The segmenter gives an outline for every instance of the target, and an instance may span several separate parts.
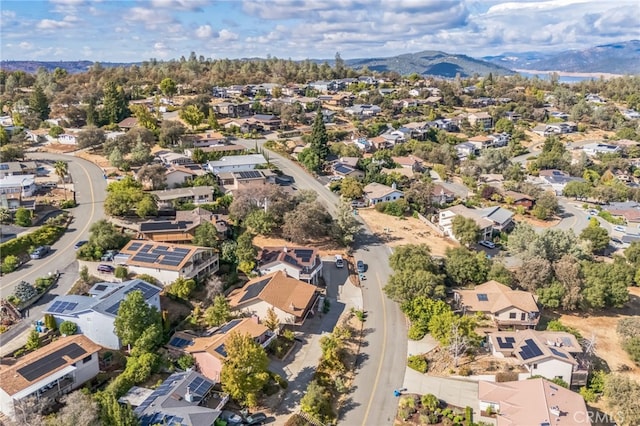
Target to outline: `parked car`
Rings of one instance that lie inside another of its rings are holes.
[[[357,272],[360,273],[364,273],[365,271],[365,265],[363,261],[362,260],[358,260],[357,263]]]
[[[267,416],[263,413],[256,413],[252,415],[247,417],[244,424],[249,426],[256,425],[260,425],[264,424],[267,418]]]
[[[220,415],[220,419],[224,420],[229,425],[237,425],[242,424],[243,420],[241,416],[233,412],[225,410]]]
[[[30,258],[33,259],[40,259],[46,256],[50,251],[50,247],[48,246],[39,246],[30,254]]]
[[[112,273],[116,270],[115,269],[113,266],[105,264],[99,264],[97,268],[98,272],[107,273]]]
[[[614,226],[614,228],[613,228],[615,231],[624,232],[626,231],[625,227],[621,226],[617,225],[619,226]]]
[[[118,252],[112,251],[108,251],[101,257],[101,261],[106,261],[110,262],[113,261],[114,258],[117,253]]]
[[[344,266],[344,261],[341,255],[335,255],[335,266],[338,268],[343,268]]]
[[[599,212],[596,210],[592,210],[594,209],[590,210],[587,213],[592,216],[597,216]]]
[[[478,242],[480,243],[479,244],[485,247],[490,249],[494,249],[496,246],[493,242],[486,240],[482,240]]]
[[[74,246],[74,249],[77,250],[84,245],[88,243],[88,241],[86,240],[80,240],[82,241],[78,241]]]

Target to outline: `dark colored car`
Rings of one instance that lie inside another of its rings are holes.
[[[97,268],[98,272],[108,273],[112,273],[116,270],[115,269],[113,266],[105,264],[99,264]]]
[[[365,265],[363,261],[362,260],[358,260],[357,263],[357,272],[360,273],[364,273],[365,271]]]
[[[74,246],[74,249],[77,250],[84,245],[88,243],[88,241],[86,240],[80,240],[82,241],[78,241]]]
[[[254,425],[260,425],[264,424],[267,419],[267,416],[263,413],[256,413],[252,415],[247,417],[244,424],[249,426]]]
[[[220,415],[220,419],[226,421],[228,425],[239,425],[243,423],[243,420],[241,416],[233,412],[224,410]]]
[[[40,259],[47,255],[50,251],[50,247],[46,246],[39,246],[30,254],[30,258],[33,259]]]

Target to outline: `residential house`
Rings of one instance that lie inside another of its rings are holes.
[[[333,171],[334,175],[344,177],[352,177],[357,179],[361,179],[365,176],[363,171],[340,162],[336,162],[331,166]]]
[[[513,191],[506,191],[502,194],[505,201],[516,206],[521,206],[528,210],[530,210],[534,207],[535,203],[535,199],[528,195]]]
[[[134,413],[137,415],[141,426],[169,425],[192,426],[214,426],[221,413],[224,406],[228,400],[228,394],[219,394],[213,390],[215,382],[208,379],[196,371],[188,370],[184,372],[178,372],[171,375],[154,390],[134,409]],[[122,400],[127,401],[126,396]]]
[[[431,203],[437,205],[442,205],[450,203],[454,201],[456,197],[456,195],[443,186],[439,184],[435,184],[431,191]]]
[[[483,240],[488,240],[492,237],[493,231],[493,221],[486,218],[477,210],[468,208],[461,204],[443,210],[439,212],[439,226],[447,236],[457,241],[452,228],[453,227],[452,223],[455,216],[460,215],[466,218],[470,218],[474,220],[480,229],[480,238]]]
[[[278,336],[265,326],[259,323],[257,317],[249,317],[232,320],[200,336],[184,331],[179,331],[172,336],[167,346],[170,352],[176,355],[187,354],[194,357],[196,366],[199,372],[207,378],[213,381],[219,382],[223,365],[227,358],[227,354],[225,350],[225,344],[231,333],[238,333],[242,335],[249,334],[254,341],[265,348]]]
[[[405,156],[399,157],[398,156],[392,157],[392,160],[403,168],[408,168],[415,172],[420,172],[424,171],[423,161],[420,159],[412,155]]]
[[[207,204],[214,202],[214,192],[216,188],[212,186],[199,186],[195,187],[189,187],[151,191],[149,193],[158,199],[158,207],[161,209],[165,208],[172,209],[175,203]]]
[[[575,177],[570,176],[569,174],[565,172],[560,170],[551,169],[549,170],[541,170],[539,173],[539,178],[543,184],[550,186],[553,191],[558,195],[561,195],[563,191],[565,186],[570,182],[575,181],[579,181],[583,182],[585,180],[583,178]]]
[[[353,106],[345,108],[344,111],[346,114],[355,116],[363,118],[374,117],[381,113],[382,111],[380,107],[376,105],[364,104],[354,104]]]
[[[165,173],[165,180],[167,188],[175,188],[182,187],[186,183],[193,180],[199,176],[203,176],[208,173],[199,165],[195,164],[186,164],[184,165],[177,165],[171,166]]]
[[[504,132],[502,133],[492,134],[488,136],[490,140],[486,147],[493,148],[498,148],[502,147],[507,146],[511,138],[509,133]]]
[[[449,119],[439,119],[428,123],[429,126],[449,132],[457,132],[459,129],[459,123],[457,120]]]
[[[531,376],[542,376],[551,380],[557,378],[561,379],[571,386],[579,386],[587,384],[588,368],[584,361],[582,348],[576,338],[570,333],[559,331],[518,330],[520,331],[501,331],[488,334],[489,347],[495,357],[515,359],[517,363],[525,368]]]
[[[375,150],[390,149],[394,146],[394,142],[382,136],[377,136],[370,139],[369,140],[372,146]]]
[[[168,165],[183,165],[192,163],[191,158],[183,154],[171,152],[164,152],[157,155],[160,159],[163,164]]]
[[[500,189],[502,188],[505,180],[503,175],[499,173],[488,173],[484,174],[480,174],[478,178],[478,182],[490,186]]]
[[[495,418],[496,426],[530,425],[551,426],[560,425],[591,426],[591,417],[584,400],[581,395],[541,378],[512,382],[494,382],[480,381],[478,389],[479,410],[486,414],[490,407],[492,413],[499,413]]]
[[[286,272],[287,276],[309,283],[317,285],[323,270],[323,263],[317,250],[312,248],[304,247],[265,247],[258,253],[256,270],[257,269],[261,275],[267,275],[276,271],[282,271]]]
[[[413,122],[405,124],[403,128],[408,129],[410,133],[406,134],[406,139],[415,139],[421,141],[425,141],[429,133],[431,127],[429,126],[428,122]]]
[[[274,183],[277,175],[271,169],[259,169],[259,170],[224,172],[217,175],[218,179],[223,191],[226,193],[231,193],[243,187],[260,185],[264,185],[268,183]]]
[[[234,119],[223,124],[223,127],[228,130],[237,131],[238,128],[241,133],[247,133],[260,132],[264,130],[259,124],[258,122],[248,119]]]
[[[399,130],[389,129],[383,133],[379,136],[386,140],[391,148],[397,144],[406,142],[405,133]]]
[[[15,162],[8,162],[0,163],[0,178],[4,178],[6,176],[33,175],[38,174],[38,164],[34,161],[29,161],[19,162],[13,161]]]
[[[360,157],[339,157],[338,162],[344,165],[348,166],[352,168],[357,168],[358,163],[360,159]]]
[[[207,210],[198,207],[190,211],[179,210],[175,212],[174,220],[158,219],[141,222],[136,230],[140,239],[145,239],[157,242],[182,243],[188,243],[192,241],[196,230],[199,226],[206,222],[212,223],[217,228],[219,239],[225,239],[228,235],[228,222],[220,215],[211,213]]]
[[[590,93],[585,95],[585,100],[590,103],[597,103],[599,104],[606,103],[606,100],[598,94],[597,94]]]
[[[172,283],[179,278],[189,279],[194,278],[202,278],[219,271],[219,260],[218,255],[212,248],[176,244],[162,243],[140,240],[131,240],[115,257],[113,262],[127,266],[128,270],[136,274],[147,274],[155,278],[164,285]]]
[[[492,280],[471,289],[460,289],[454,291],[454,301],[457,308],[465,314],[473,314],[480,312],[490,317],[497,329],[524,329],[535,328],[540,318],[540,313],[537,303],[537,297],[528,292],[512,289],[496,281]]]
[[[33,196],[37,189],[37,186],[35,182],[35,175],[7,175],[0,178],[0,194],[15,194],[20,197],[24,198]]]
[[[477,135],[468,139],[467,143],[473,144],[476,149],[476,151],[479,151],[487,148],[492,147],[493,141],[493,139],[487,136],[481,135]]]
[[[621,153],[621,148],[616,145],[600,143],[596,142],[597,143],[591,143],[583,146],[582,149],[585,154],[589,156],[595,156],[599,154],[616,154]]]
[[[513,219],[514,213],[508,210],[501,207],[495,206],[479,209],[477,210],[480,215],[484,218],[491,220],[493,224],[493,228],[495,231],[502,232],[510,230],[514,225]]]
[[[247,102],[241,102],[237,103],[231,102],[222,102],[213,105],[215,113],[221,115],[219,116],[237,118],[249,115],[251,111],[250,106],[252,105]]]
[[[287,275],[286,271],[280,270],[267,275],[255,278],[249,281],[241,288],[232,291],[228,297],[232,311],[238,311],[251,315],[256,315],[262,319],[266,318],[267,311],[272,308],[275,312],[281,324],[302,325],[309,314],[315,314],[314,308],[317,303],[319,295],[317,287],[294,278]]]
[[[564,121],[567,121],[569,117],[569,115],[568,114],[561,111],[553,111],[549,113],[550,117]]]
[[[281,119],[274,115],[256,114],[249,119],[256,123],[257,123],[260,127],[266,131],[272,131],[280,129],[282,124]]]
[[[640,227],[640,203],[633,201],[628,201],[626,202],[613,202],[603,206],[603,210],[609,213],[616,218],[621,218],[625,220],[627,225],[630,226]]]
[[[473,126],[480,125],[484,129],[490,129],[493,125],[493,120],[491,116],[486,112],[476,112],[468,115],[467,118],[472,127]]]
[[[139,125],[138,119],[135,117],[128,117],[118,123],[118,127],[123,130],[126,131],[130,130],[131,128],[138,127]]]
[[[516,122],[522,119],[522,118],[521,114],[511,111],[505,113],[505,117],[510,121],[512,122]]]
[[[238,155],[243,153],[247,151],[247,148],[242,145],[234,144],[222,144],[199,148],[202,152],[207,153],[219,153],[223,155]],[[193,153],[196,148],[187,148],[184,150],[184,154],[193,159]]]
[[[28,398],[33,398],[45,404],[78,388],[98,374],[100,369],[98,351],[102,348],[83,335],[74,335],[66,337],[60,337],[49,344],[17,359],[13,365],[3,365],[0,369],[0,412],[10,418],[16,420],[15,412],[22,401]]]
[[[477,145],[471,142],[463,142],[454,146],[455,150],[456,148],[458,158],[461,160],[468,158],[472,156],[475,156],[479,154]]]
[[[67,145],[77,145],[77,135],[68,133],[64,133],[59,135],[57,139],[60,144]]]
[[[263,154],[251,154],[247,155],[226,156],[216,161],[209,161],[206,166],[209,171],[216,175],[225,172],[232,172],[251,171],[261,167],[266,166],[268,163]]]
[[[395,201],[404,198],[404,193],[396,188],[396,184],[394,182],[391,187],[376,182],[372,182],[364,187],[364,198],[369,205],[375,205],[381,202],[386,202]]]
[[[227,137],[218,132],[208,132],[206,133],[201,133],[189,135],[185,135],[181,140],[182,144],[186,146],[191,146],[194,148],[200,148],[226,144]]]
[[[354,145],[360,150],[364,152],[369,152],[371,151],[373,147],[373,143],[369,140],[366,138],[358,138],[354,140]]]
[[[64,320],[74,322],[78,327],[77,333],[85,335],[94,342],[106,348],[118,350],[123,346],[115,332],[114,323],[120,304],[125,298],[127,294],[133,291],[141,291],[147,304],[161,311],[160,300],[159,296],[161,289],[142,280],[135,279],[119,283],[102,282],[94,285],[89,291],[90,296],[74,295],[64,295],[56,297],[47,307],[44,312],[53,316],[59,326]]]

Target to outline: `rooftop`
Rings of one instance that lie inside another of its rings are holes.
[[[402,191],[396,189],[376,182],[372,182],[364,187],[364,192],[365,196],[369,199],[376,199],[383,198],[388,195],[394,192],[402,193]]]
[[[526,312],[539,312],[535,297],[531,293],[518,290],[513,290],[507,286],[493,280],[477,286],[471,290],[455,290],[460,298],[460,303],[470,311],[496,313],[511,307],[515,307]]]
[[[247,155],[226,156],[217,161],[209,161],[207,166],[211,169],[214,169],[218,167],[237,166],[252,165],[263,164],[267,164],[266,160],[262,154],[251,154]]]
[[[61,337],[49,344],[21,358],[13,365],[8,367],[0,366],[0,388],[11,396],[25,389],[44,378],[51,375],[100,350],[102,348],[83,335],[74,335],[66,337]]]
[[[128,265],[175,271],[180,271],[190,262],[195,254],[199,252],[212,251],[212,249],[197,246],[163,243],[144,240],[132,240],[121,250],[119,255],[129,256],[125,263]]]
[[[264,247],[258,254],[257,258],[258,262],[258,268],[264,268],[279,263],[285,263],[299,270],[312,269],[318,260],[318,252],[316,249],[307,247]]]

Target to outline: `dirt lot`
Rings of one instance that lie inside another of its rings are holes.
[[[577,315],[563,315],[559,318],[562,323],[568,326],[573,327],[580,331],[583,337],[589,339],[594,335],[596,339],[596,354],[606,362],[611,370],[615,371],[619,366],[624,365],[631,367],[631,370],[626,373],[640,381],[640,368],[634,364],[627,354],[622,348],[620,339],[615,330],[618,321],[623,318],[629,316],[640,315],[640,288],[636,287],[630,287],[630,301],[625,308],[612,310],[606,314],[597,316],[595,315],[581,316]]]
[[[433,230],[420,220],[412,217],[400,218],[395,217],[378,212],[374,209],[359,209],[358,213],[368,225],[372,231],[381,236],[384,236],[385,242],[391,247],[409,244],[427,244],[431,249],[432,254],[438,256],[444,256],[446,249],[450,247],[457,247],[458,244],[450,240],[441,237]],[[384,231],[388,228],[388,232]]]

